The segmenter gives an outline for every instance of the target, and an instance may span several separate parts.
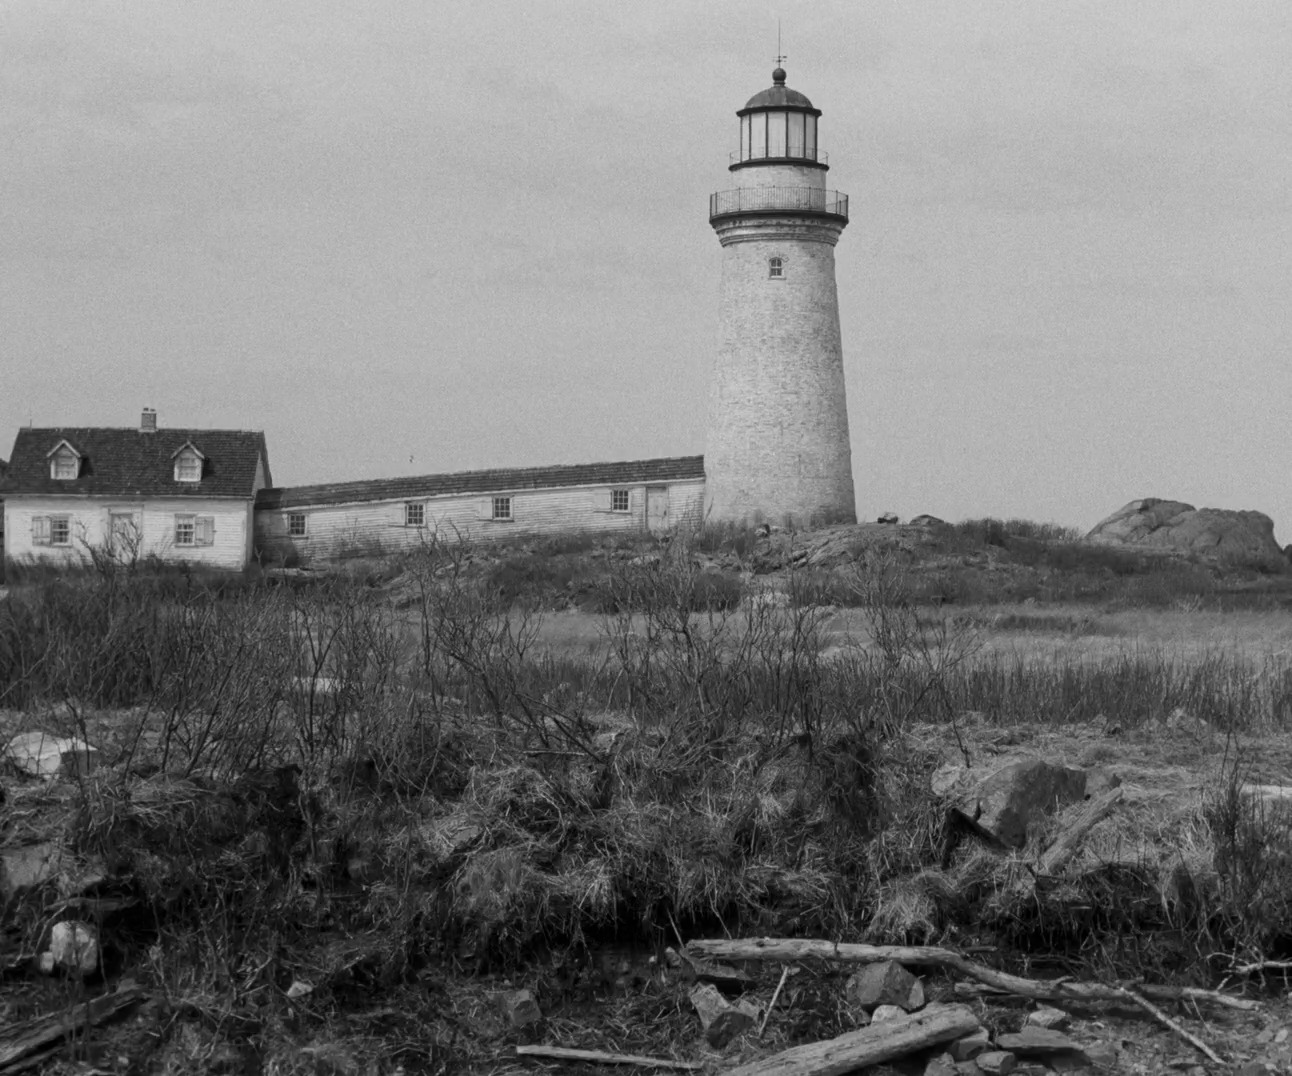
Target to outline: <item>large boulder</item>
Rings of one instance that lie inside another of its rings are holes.
[[[1282,558],[1283,553],[1274,537],[1273,520],[1263,513],[1249,510],[1196,509],[1189,504],[1157,498],[1148,498],[1131,502],[1096,525],[1087,536],[1088,541],[1110,545],[1123,545],[1178,552],[1210,554],[1231,557]]]
[[[991,834],[1005,847],[1019,849],[1026,845],[1029,829],[1051,813],[1070,803],[1081,801],[1085,797],[1087,774],[1082,770],[1054,764],[1038,759],[1014,762],[995,771],[961,800],[960,809],[977,826]]]

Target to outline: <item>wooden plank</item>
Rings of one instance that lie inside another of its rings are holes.
[[[699,1063],[656,1058],[638,1055],[610,1053],[600,1051],[533,1045],[520,1045],[516,1047],[516,1056],[560,1060],[573,1060],[599,1064],[617,1064],[691,1071],[701,1071],[705,1067]]]
[[[11,1030],[9,1035],[0,1040],[0,1071],[16,1071],[23,1059],[82,1031],[88,1027],[103,1023],[142,999],[146,994],[142,987],[132,984],[121,987],[114,993],[101,996],[57,1014],[32,1021]]]
[[[731,1070],[727,1076],[841,1076],[861,1068],[897,1059],[970,1034],[979,1028],[979,1021],[968,1005],[931,1005],[919,1012],[884,1021],[830,1040],[799,1046]]]

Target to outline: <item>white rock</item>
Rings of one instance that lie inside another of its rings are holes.
[[[50,952],[57,966],[78,974],[91,974],[99,965],[99,944],[97,930],[90,924],[74,920],[56,923],[51,931]]]
[[[897,1005],[885,1004],[881,1004],[874,1009],[871,1014],[871,1020],[872,1024],[877,1024],[896,1019],[907,1015],[906,1011]]]
[[[52,952],[47,951],[40,954],[38,961],[38,966],[39,970],[42,974],[49,975],[53,974],[56,966],[56,962]]]
[[[17,735],[10,740],[4,751],[4,757],[23,774],[48,779],[57,777],[84,776],[93,771],[98,761],[99,751],[80,738],[59,737],[38,730]]]

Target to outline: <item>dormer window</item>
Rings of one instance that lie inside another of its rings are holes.
[[[191,443],[187,443],[174,454],[174,478],[175,482],[196,483],[201,480],[203,467],[204,457]]]
[[[74,480],[79,478],[81,455],[66,441],[61,441],[48,455],[51,478],[57,480]]]

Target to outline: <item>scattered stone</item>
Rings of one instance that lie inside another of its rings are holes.
[[[877,518],[877,523],[892,525],[897,525],[900,521],[898,515],[892,512],[883,512]]]
[[[870,1014],[870,1018],[872,1023],[876,1024],[900,1018],[906,1015],[906,1011],[899,1006],[887,1004],[883,1004],[876,1007]]]
[[[977,1056],[975,1063],[981,1072],[986,1073],[990,1076],[1005,1076],[1014,1071],[1016,1064],[1016,1058],[1012,1053],[1002,1050],[991,1050]]]
[[[924,1076],[958,1076],[958,1066],[948,1053],[944,1052],[929,1059],[924,1068]]]
[[[1256,1037],[1256,1043],[1262,1045],[1267,1044],[1273,1041],[1274,1034],[1272,1030],[1266,1029],[1259,1033]]]
[[[94,770],[99,760],[99,751],[80,738],[59,737],[42,731],[32,731],[14,736],[5,748],[4,757],[22,774],[49,780],[58,777],[85,777]]]
[[[1090,1064],[1103,1068],[1110,1068],[1118,1064],[1119,1051],[1116,1045],[1110,1042],[1100,1042],[1082,1045],[1081,1050]]]
[[[75,974],[90,975],[99,965],[99,946],[97,930],[89,924],[73,920],[56,923],[51,930],[50,947],[49,951],[56,966]]]
[[[700,1018],[707,1042],[716,1049],[722,1049],[735,1037],[754,1026],[758,1013],[756,1008],[747,1002],[730,1003],[715,986],[709,983],[699,983],[691,990],[690,999]]]
[[[497,998],[497,1004],[502,1014],[512,1028],[520,1028],[542,1021],[542,1013],[531,991],[527,989],[504,991]]]
[[[289,999],[295,999],[312,993],[315,988],[312,984],[302,980],[294,980],[287,989],[286,996]]]
[[[848,979],[845,989],[845,995],[850,1005],[870,1012],[880,1005],[894,1005],[908,1013],[922,1008],[925,1002],[924,993],[921,981],[895,961],[884,961],[868,965]]]
[[[935,516],[928,514],[921,514],[914,517],[910,520],[910,525],[921,527],[929,527],[945,525],[945,521]]]
[[[970,1062],[991,1048],[989,1032],[985,1028],[981,1028],[971,1034],[952,1042],[948,1048],[948,1052],[955,1062]]]
[[[962,812],[1011,848],[1024,848],[1029,826],[1057,808],[1084,799],[1087,775],[1082,770],[1051,764],[1039,758],[1015,763],[998,770],[985,779],[963,802]]]
[[[1273,1041],[1277,1044],[1283,1044],[1289,1037],[1289,1030],[1286,1028],[1281,1028],[1274,1036]]]
[[[49,951],[45,951],[39,955],[37,963],[38,969],[42,974],[51,975],[55,972],[56,962],[53,953]]]
[[[681,967],[682,963],[682,959],[675,949],[670,946],[665,948],[664,953],[664,960],[667,967],[673,969]]]
[[[1069,1024],[1070,1020],[1069,1014],[1062,1010],[1047,1006],[1042,1006],[1027,1016],[1025,1024],[1056,1031],[1061,1030]]]
[[[1045,1057],[1057,1054],[1082,1054],[1081,1047],[1067,1036],[1058,1031],[1039,1026],[1028,1024],[1018,1033],[997,1035],[996,1042],[998,1047],[1020,1056],[1037,1057]]]
[[[6,901],[23,891],[34,888],[58,877],[65,853],[60,845],[52,841],[14,848],[0,849],[0,901]]]

